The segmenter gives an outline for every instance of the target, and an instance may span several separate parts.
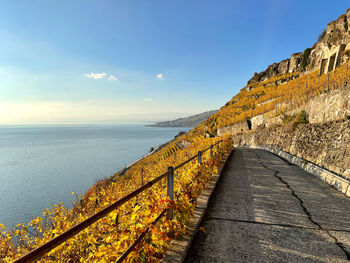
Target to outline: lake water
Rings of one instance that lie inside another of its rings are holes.
[[[182,130],[190,130],[185,128],[166,128],[146,127],[142,124],[119,124],[117,125],[83,125],[65,126],[61,125],[51,126],[0,126],[0,222],[8,227],[12,227],[21,222],[26,223],[37,216],[41,216],[43,210],[59,202],[63,202],[66,207],[70,207],[74,199],[73,192],[81,194],[88,190],[97,180],[110,176],[142,156],[148,153],[151,147],[155,147],[172,139]]]

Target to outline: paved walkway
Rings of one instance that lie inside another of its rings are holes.
[[[348,262],[350,258],[350,199],[320,180],[296,166],[287,163],[278,157],[262,150],[242,149],[236,149],[230,158],[211,201],[207,212],[201,225],[206,230],[197,232],[185,262]]]

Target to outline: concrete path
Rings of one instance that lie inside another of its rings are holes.
[[[228,161],[203,221],[201,225],[205,231],[198,231],[193,241],[185,262],[348,262],[350,258],[350,199],[317,178],[298,167],[287,163],[278,157],[262,150],[244,149],[235,149]]]

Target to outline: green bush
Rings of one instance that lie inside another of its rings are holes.
[[[308,48],[304,50],[303,54],[303,58],[301,64],[302,68],[305,69],[307,64],[307,61],[309,57],[312,50],[311,48]]]
[[[285,124],[289,123],[295,119],[295,115],[288,115],[283,113],[282,116],[282,122]]]
[[[306,111],[302,110],[302,111],[295,115],[296,114],[291,115],[283,114],[282,117],[282,121],[284,124],[293,123],[298,123],[296,124],[303,123],[309,123],[308,116]]]
[[[296,114],[295,122],[298,123],[309,123],[308,116],[305,110],[302,110],[297,116]]]
[[[246,111],[250,109],[251,108],[247,105],[243,105],[242,107],[243,111]]]

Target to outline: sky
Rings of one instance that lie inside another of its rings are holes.
[[[2,0],[0,4],[0,124],[104,123],[139,121],[149,122],[183,117],[209,110],[218,109],[243,88],[254,73],[264,70],[268,65],[282,60],[313,45],[320,33],[330,21],[334,20],[350,7],[348,0],[326,1],[290,0],[242,1],[230,0],[72,0]]]

